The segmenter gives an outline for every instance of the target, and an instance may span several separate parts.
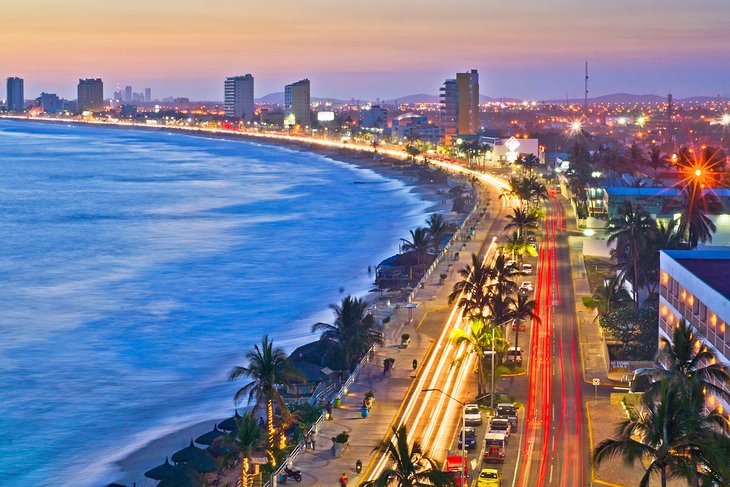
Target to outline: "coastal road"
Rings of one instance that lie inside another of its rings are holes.
[[[575,317],[575,305],[565,221],[565,213],[561,202],[552,194],[545,205],[546,214],[544,236],[540,246],[537,285],[535,297],[541,322],[533,325],[531,345],[529,352],[529,395],[526,408],[521,460],[516,470],[512,485],[522,487],[544,486],[581,487],[590,484],[589,456],[586,449],[584,415],[582,398],[584,386],[580,372],[580,358],[578,332]]]
[[[394,423],[396,427],[405,424],[408,429],[409,442],[418,441],[438,459],[442,461],[461,422],[461,404],[434,389],[438,389],[463,402],[473,393],[472,383],[475,364],[475,358],[465,343],[457,346],[448,338],[451,330],[466,326],[466,321],[462,319],[460,310],[454,305],[451,309],[445,322],[438,332],[431,350],[423,362],[419,375],[408,394]],[[480,232],[484,238],[479,255],[486,260],[492,259],[496,253],[498,244],[497,233],[502,231],[504,215],[508,210],[507,201],[492,195],[492,204],[488,212],[489,224],[486,233]],[[374,459],[374,467],[368,472],[367,479],[373,479],[387,467],[388,457],[381,456]]]

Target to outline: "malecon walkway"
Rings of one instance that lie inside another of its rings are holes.
[[[363,369],[357,382],[350,387],[341,407],[333,409],[332,420],[321,422],[315,437],[315,450],[306,450],[299,454],[293,463],[293,467],[302,472],[303,479],[299,486],[339,486],[338,480],[343,473],[347,474],[350,486],[357,486],[361,479],[356,470],[356,462],[360,459],[364,473],[373,455],[372,451],[386,436],[417,372],[412,366],[413,359],[417,361],[419,367],[433,340],[421,330],[442,328],[448,309],[448,295],[459,276],[457,271],[468,264],[471,253],[478,253],[487,239],[491,240],[493,234],[487,234],[494,217],[501,218],[501,203],[493,192],[490,206],[483,221],[476,221],[475,236],[467,242],[465,248],[459,248],[459,261],[445,258],[422,289],[417,289],[413,302],[420,304],[413,312],[411,324],[406,324],[409,315],[407,309],[400,309],[386,326],[386,345],[376,348],[374,356]],[[350,435],[349,442],[340,456],[334,457],[332,438],[344,431]],[[375,393],[375,401],[368,418],[361,418],[361,408],[364,395],[369,389]],[[395,359],[394,369],[386,377],[383,372],[383,361],[386,357]],[[407,332],[411,338],[408,348],[400,348],[400,335]],[[443,285],[439,281],[442,273],[449,274]],[[493,230],[502,230],[501,220]]]

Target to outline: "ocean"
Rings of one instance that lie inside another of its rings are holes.
[[[0,438],[0,486],[102,486],[121,477],[116,462],[149,442],[191,424],[232,414],[235,385],[225,379],[232,366],[245,364],[244,354],[267,333],[286,351],[312,339],[311,323],[332,319],[328,306],[348,294],[364,294],[373,284],[367,269],[397,251],[400,237],[423,222],[432,203],[415,194],[406,183],[316,154],[254,143],[169,133],[0,120]],[[137,485],[143,485],[142,473],[155,465],[138,465]],[[160,451],[158,464],[173,451]]]

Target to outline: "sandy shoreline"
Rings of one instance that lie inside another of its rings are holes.
[[[443,213],[447,219],[460,222],[467,214],[457,215],[451,211],[452,200],[446,192],[449,186],[445,183],[430,183],[419,180],[414,170],[404,170],[405,164],[389,156],[380,156],[377,160],[373,158],[373,152],[367,152],[355,147],[347,148],[324,147],[313,143],[282,139],[266,138],[233,132],[227,133],[183,130],[172,127],[154,127],[105,124],[93,124],[92,127],[115,129],[124,129],[171,133],[229,140],[239,140],[264,145],[278,146],[297,151],[312,152],[340,162],[371,170],[387,178],[400,181],[409,187],[409,191],[424,201],[434,203],[424,210],[424,214],[436,212]],[[114,463],[116,472],[109,475],[111,480],[130,486],[135,482],[138,487],[154,486],[158,483],[143,477],[143,472],[164,462],[165,457],[188,445],[190,441],[213,428],[214,424],[226,418],[211,418],[152,440],[144,446]],[[41,120],[10,118],[10,120],[25,121],[40,123],[70,123],[66,120]],[[365,297],[368,301],[376,301],[378,297],[374,292]],[[403,237],[407,236],[408,229],[404,228]],[[77,122],[81,127],[86,124]],[[400,162],[399,166],[393,163]]]

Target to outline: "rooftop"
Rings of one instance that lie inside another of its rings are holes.
[[[730,247],[716,247],[710,249],[686,251],[663,251],[670,257],[719,293],[724,297],[730,300],[730,265]]]

